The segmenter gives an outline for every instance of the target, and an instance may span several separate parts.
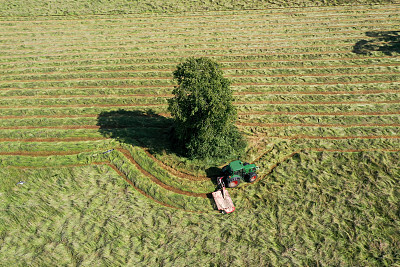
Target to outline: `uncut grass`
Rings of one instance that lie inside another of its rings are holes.
[[[279,33],[283,34],[295,30],[300,33],[311,33],[310,29],[318,29],[322,32],[332,31],[341,32],[345,29],[352,30],[353,33],[361,28],[373,25],[378,25],[381,27],[391,27],[400,17],[395,10],[389,10],[386,12],[381,12],[373,14],[359,14],[352,16],[341,16],[337,13],[330,16],[316,16],[305,19],[290,17],[268,16],[259,16],[260,12],[248,15],[255,17],[249,18],[245,16],[226,18],[225,20],[203,19],[203,21],[199,21],[192,17],[181,19],[179,24],[172,21],[168,21],[157,23],[139,23],[126,19],[112,24],[99,17],[92,20],[88,19],[92,24],[82,21],[78,25],[71,21],[43,22],[47,24],[40,25],[33,23],[28,27],[21,22],[10,26],[0,22],[2,24],[1,39],[5,41],[21,39],[21,36],[28,35],[32,35],[35,37],[25,42],[29,45],[35,43],[48,44],[48,40],[42,38],[47,35],[52,36],[58,36],[62,37],[55,44],[61,44],[60,40],[73,35],[72,40],[86,31],[87,33],[86,40],[98,39],[103,42],[115,38],[119,41],[134,40],[142,40],[146,39],[150,41],[147,45],[155,41],[161,40],[163,36],[167,36],[177,34],[197,35],[201,32],[208,35],[217,34],[223,32],[230,33],[233,28],[243,33],[246,26],[259,31],[276,29],[275,33]],[[133,39],[129,39],[120,32],[114,30],[119,29],[128,32]],[[144,35],[142,30],[147,30],[151,33],[157,33],[154,35]],[[104,37],[94,36],[96,32],[103,33]],[[249,36],[254,35],[255,31],[249,32]],[[25,49],[34,48],[31,46],[24,46]],[[65,29],[61,33],[59,29]],[[318,22],[320,27],[315,26]],[[6,47],[12,50],[11,46]],[[102,23],[94,23],[94,21],[100,22]],[[9,45],[7,41],[4,45]],[[268,32],[263,31],[264,35]]]
[[[343,23],[338,22],[319,26],[315,26],[315,22],[308,25],[304,25],[293,23],[289,23],[285,25],[280,24],[272,25],[268,22],[256,23],[243,23],[243,24],[231,22],[222,27],[208,26],[210,29],[190,25],[186,24],[182,30],[174,28],[176,26],[170,26],[173,28],[158,27],[151,29],[147,29],[150,35],[146,35],[142,32],[147,28],[136,28],[119,26],[118,28],[111,28],[106,30],[88,29],[69,31],[61,31],[57,29],[53,31],[45,31],[29,32],[25,31],[17,32],[13,29],[9,32],[2,32],[0,40],[7,44],[12,41],[18,42],[25,39],[29,39],[27,45],[37,43],[49,45],[49,38],[55,38],[55,44],[64,44],[60,41],[67,43],[78,40],[77,36],[81,35],[85,33],[85,40],[90,41],[123,41],[127,40],[125,36],[129,35],[136,40],[141,40],[145,39],[150,40],[142,48],[151,47],[151,41],[156,41],[165,37],[182,39],[189,37],[197,38],[202,34],[207,38],[218,36],[218,35],[235,36],[239,33],[242,34],[251,29],[253,36],[255,32],[260,32],[263,36],[267,35],[271,37],[297,35],[304,35],[316,37],[319,34],[325,35],[330,31],[338,34],[330,37],[338,37],[343,34],[351,33],[361,35],[364,31],[375,30],[379,25],[379,30],[391,30],[396,28],[398,19],[388,17],[388,21],[383,20],[363,24],[358,21]],[[3,55],[4,58],[12,54],[6,51]],[[116,31],[116,29],[126,32],[126,34],[122,34]],[[24,55],[23,51],[14,50]],[[33,48],[28,46],[24,48]],[[120,49],[124,49],[123,45]],[[83,49],[88,49],[88,46]]]
[[[121,24],[123,22],[132,24],[133,23],[140,25],[145,24],[145,25],[152,24],[156,22],[162,25],[166,22],[173,23],[182,23],[182,20],[190,19],[193,23],[229,21],[248,21],[264,19],[271,20],[285,18],[287,22],[291,19],[295,20],[314,21],[317,17],[326,21],[333,20],[360,17],[364,17],[376,18],[380,15],[392,14],[399,7],[396,5],[376,5],[372,8],[365,6],[347,8],[343,7],[326,10],[322,7],[315,9],[299,12],[299,9],[291,9],[285,8],[286,12],[282,10],[245,10],[241,9],[235,12],[227,12],[227,10],[220,12],[214,12],[187,14],[162,14],[162,16],[146,14],[145,16],[132,16],[132,14],[123,15],[121,14],[117,16],[113,15],[107,16],[103,15],[103,21],[109,25]],[[29,25],[53,27],[59,25],[71,25],[78,26],[88,24],[94,27],[99,25],[92,23],[100,18],[92,16],[84,17],[74,17],[74,19],[65,20],[65,17],[54,17],[41,17],[32,21],[32,19],[21,17],[17,19],[13,18],[9,19],[4,18],[1,22],[5,25],[11,27],[25,27]]]
[[[398,157],[398,153],[351,153],[347,154],[311,153],[307,155],[299,155],[289,160],[287,164],[280,165],[268,179],[260,182],[260,186],[264,187],[269,193],[269,198],[265,198],[259,190],[247,188],[239,198],[248,202],[251,196],[260,202],[253,205],[259,209],[267,207],[274,207],[271,219],[280,223],[280,227],[274,228],[275,240],[281,246],[276,252],[293,260],[302,254],[306,254],[314,258],[308,262],[331,265],[351,265],[364,264],[383,265],[392,263],[396,261],[396,249],[389,244],[397,244],[399,236],[397,232],[398,227],[394,222],[398,219],[398,215],[391,209],[396,206],[397,197],[395,191],[398,186],[399,168],[394,165]],[[300,236],[293,236],[292,232],[297,232]]]
[[[340,10],[344,13],[353,13],[356,11],[361,12],[367,9],[372,10],[368,8],[368,4],[384,4],[386,5],[396,3],[395,1],[376,1],[364,0],[359,2],[362,6],[349,10],[348,1],[330,1],[332,2],[320,1],[272,1],[265,2],[257,1],[250,2],[244,1],[237,1],[233,3],[221,1],[216,2],[206,1],[194,1],[188,4],[173,0],[155,2],[146,0],[145,2],[131,4],[125,1],[115,1],[104,4],[96,4],[89,6],[83,1],[65,1],[54,6],[47,1],[44,1],[39,3],[27,1],[19,1],[15,6],[11,6],[6,3],[2,5],[2,16],[9,17],[16,17],[20,16],[19,20],[26,20],[25,16],[31,16],[76,15],[115,15],[119,14],[119,17],[125,14],[136,13],[144,13],[161,14],[165,16],[165,13],[184,12],[213,12],[212,15],[225,14],[231,14],[239,9],[241,13],[253,13],[253,9],[266,9],[265,14],[277,12],[274,8],[284,8],[288,11],[298,11],[298,9],[289,9],[287,8],[309,7],[308,12],[312,14],[317,11],[314,6],[318,6],[318,10],[323,10],[323,12],[330,12]],[[335,6],[342,6],[334,9],[325,6]],[[379,5],[375,8],[383,10]]]
[[[2,207],[6,215],[0,218],[0,224],[2,245],[0,254],[4,263],[50,264],[56,261],[62,264],[80,264],[84,265],[120,263],[137,265],[178,263],[187,264],[245,265],[249,266],[297,264],[304,265],[395,265],[397,254],[396,247],[399,239],[396,222],[399,218],[395,208],[398,201],[399,167],[392,164],[399,160],[397,153],[309,153],[299,155],[278,166],[270,176],[250,186],[230,191],[238,210],[229,216],[219,216],[215,214],[194,214],[162,207],[134,191],[112,169],[105,166],[35,170],[0,169],[0,173],[7,175],[8,179],[2,179]],[[29,177],[24,185],[16,186],[21,177]],[[157,257],[147,256],[156,253]]]
[[[133,16],[122,17],[114,19],[106,16],[98,17],[91,17],[80,19],[70,20],[63,18],[56,20],[33,20],[31,24],[27,27],[26,21],[22,21],[15,20],[11,22],[3,21],[0,22],[4,27],[2,33],[12,33],[12,31],[19,33],[39,33],[43,34],[56,32],[57,28],[61,27],[70,26],[65,32],[81,32],[85,29],[98,30],[108,33],[107,30],[111,30],[117,28],[134,31],[138,30],[181,29],[190,29],[196,26],[202,28],[223,29],[228,26],[255,26],[259,25],[272,27],[283,28],[288,25],[294,25],[298,28],[307,28],[303,26],[311,25],[315,26],[315,23],[320,23],[322,28],[328,25],[345,25],[354,22],[359,26],[371,24],[371,22],[385,24],[389,21],[393,21],[400,18],[395,8],[388,8],[377,13],[373,11],[367,12],[356,12],[353,14],[341,14],[340,8],[330,14],[309,14],[307,17],[306,12],[295,12],[298,14],[286,14],[278,13],[271,15],[260,10],[256,10],[248,13],[244,12],[237,13],[226,16],[216,14],[211,17],[209,12],[207,16],[191,16],[183,17],[179,16],[163,17],[150,16],[137,19]],[[94,23],[95,20],[103,22],[101,23]],[[40,31],[40,29],[49,29],[46,31]]]

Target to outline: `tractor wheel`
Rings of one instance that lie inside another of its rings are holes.
[[[228,180],[227,185],[229,188],[233,188],[237,187],[240,183],[241,179],[240,181],[240,177],[235,176],[237,177],[233,177],[229,179]]]
[[[250,163],[247,162],[243,163],[243,166],[250,165],[248,164]]]
[[[257,174],[253,172],[249,174],[248,178],[248,182],[253,183],[257,178]]]

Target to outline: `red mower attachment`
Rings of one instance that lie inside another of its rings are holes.
[[[225,187],[225,185],[223,181],[223,177],[218,177],[217,180],[218,188],[220,188],[216,191],[212,193],[214,199],[218,209],[219,210],[224,214],[233,212],[235,209],[233,202],[228,192]]]

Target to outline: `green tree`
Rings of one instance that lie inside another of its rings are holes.
[[[205,58],[190,58],[178,65],[173,74],[178,83],[173,91],[174,97],[168,100],[169,104],[168,109],[174,119],[175,127],[174,135],[178,146],[183,149],[186,155],[192,158],[220,158],[238,156],[243,152],[246,146],[246,141],[239,132],[234,123],[237,117],[237,113],[235,108],[232,103],[233,99],[232,92],[229,87],[231,82],[228,79],[223,77],[223,73],[219,64],[211,59]]]

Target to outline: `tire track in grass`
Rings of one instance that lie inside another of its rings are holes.
[[[188,173],[185,173],[165,164],[165,163],[158,159],[147,150],[149,149],[144,149],[145,153],[157,164],[163,169],[167,171],[180,178],[181,178],[194,181],[199,181],[210,180],[210,178],[205,176],[195,176]]]
[[[155,183],[167,190],[178,194],[190,196],[195,197],[207,198],[207,194],[203,193],[197,193],[185,191],[176,188],[165,184],[156,177],[141,167],[134,159],[128,150],[120,148],[116,149],[125,155],[125,157],[142,173],[147,177],[148,177]]]
[[[154,198],[153,197],[134,185],[134,184],[123,172],[119,170],[116,166],[109,162],[93,162],[89,164],[73,164],[58,166],[45,166],[41,167],[23,166],[7,166],[4,168],[26,169],[38,169],[59,168],[81,167],[85,166],[98,165],[108,166],[112,169],[130,185],[134,189],[147,198],[165,207],[180,210],[187,212],[196,213],[207,213],[205,212],[199,211],[195,211],[187,210],[182,208],[176,207],[158,200]],[[37,156],[33,154],[29,156]],[[25,154],[19,154],[22,155],[27,155]]]
[[[176,207],[166,203],[160,201],[154,198],[153,197],[142,190],[135,186],[133,182],[121,171],[115,166],[114,165],[110,163],[106,163],[106,165],[113,169],[116,173],[120,176],[131,186],[137,191],[144,196],[149,199],[165,207],[181,210],[189,212],[195,212]]]
[[[362,152],[366,151],[371,152],[373,151],[396,152],[400,151],[400,149],[336,149],[314,148],[308,148],[304,149],[298,150],[291,153],[275,163],[269,168],[268,172],[261,177],[257,178],[256,183],[272,173],[274,169],[295,155],[307,151],[330,152],[342,152],[346,153],[351,152]],[[155,177],[140,167],[132,157],[129,151],[125,149],[118,148],[119,151],[141,172],[147,177],[151,178],[151,180],[160,186],[169,191],[183,195],[186,195],[194,197],[198,197],[207,198],[207,194],[192,193],[175,188],[164,184]],[[119,170],[116,166],[109,162],[94,162],[89,164],[82,164],[64,165],[61,167],[76,167],[92,165],[106,165],[112,168],[119,175],[129,184],[136,190],[143,195],[161,205],[171,208],[183,210],[188,212],[205,213],[198,211],[192,211],[176,207],[158,200],[149,195],[145,192],[134,185],[134,184],[123,172]],[[47,155],[48,152],[44,152],[40,154],[34,152],[20,151],[14,155],[28,155],[32,156]],[[47,167],[9,166],[5,166],[8,167],[21,169],[42,168],[55,168],[54,166],[50,167],[46,166]],[[261,158],[273,149],[273,147],[265,152],[254,161],[255,162]],[[252,184],[248,183],[239,187],[244,188]]]

